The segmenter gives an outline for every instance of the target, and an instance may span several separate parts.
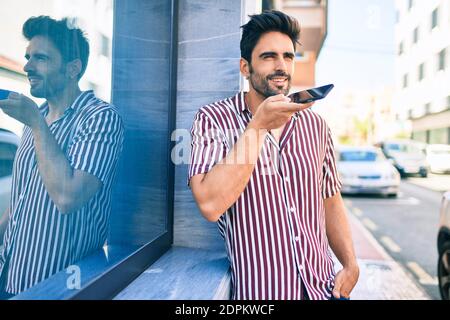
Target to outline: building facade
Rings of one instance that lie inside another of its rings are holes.
[[[423,142],[433,144],[450,144],[450,9],[450,0],[432,0],[428,1],[408,0],[396,0],[397,20],[395,32],[397,50],[396,65],[396,91],[394,103],[398,121],[410,121],[411,138]]]
[[[265,8],[270,9],[274,9],[282,11],[296,18],[300,22],[301,30],[300,45],[297,46],[297,57],[295,65],[296,72],[292,80],[293,88],[297,90],[314,87],[316,83],[315,69],[318,58],[327,34],[327,24],[328,0],[274,0],[272,1],[265,1]]]

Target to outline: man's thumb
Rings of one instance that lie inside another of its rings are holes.
[[[340,281],[336,281],[335,284],[334,288],[332,293],[335,298],[339,299],[340,297],[340,293],[341,285]]]

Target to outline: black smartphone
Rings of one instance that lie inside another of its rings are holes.
[[[8,98],[8,97],[11,92],[12,91],[1,89],[0,90],[0,100],[4,100]]]
[[[326,97],[330,91],[334,88],[334,84],[329,84],[324,86],[323,86],[305,90],[294,93],[289,96],[293,102],[298,103],[307,103],[322,99]]]

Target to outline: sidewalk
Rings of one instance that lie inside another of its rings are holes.
[[[414,177],[410,177],[405,180],[407,182],[414,184],[418,186],[424,187],[431,190],[439,192],[445,192],[450,190],[450,174],[429,174],[427,178]]]
[[[412,276],[397,263],[388,254],[352,213],[348,210],[353,239],[356,253],[360,269],[360,275],[359,280],[351,295],[351,300],[427,300],[431,298],[417,285]],[[342,267],[336,260],[336,265],[338,270]]]

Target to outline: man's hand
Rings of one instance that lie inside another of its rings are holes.
[[[336,274],[335,281],[335,285],[332,293],[334,297],[338,299],[342,297],[343,298],[349,298],[351,293],[357,282],[359,277],[359,269],[357,265],[353,267],[345,267]]]
[[[28,126],[32,129],[39,124],[39,121],[42,121],[42,116],[39,111],[38,107],[34,101],[24,95],[13,92],[12,91],[9,95],[8,99],[0,100],[0,108],[9,116]]]
[[[269,130],[278,128],[285,124],[295,112],[301,111],[310,107],[314,104],[312,103],[302,104],[290,102],[290,98],[287,97],[281,94],[267,98],[261,103],[257,109],[252,122],[260,129],[265,129]]]

